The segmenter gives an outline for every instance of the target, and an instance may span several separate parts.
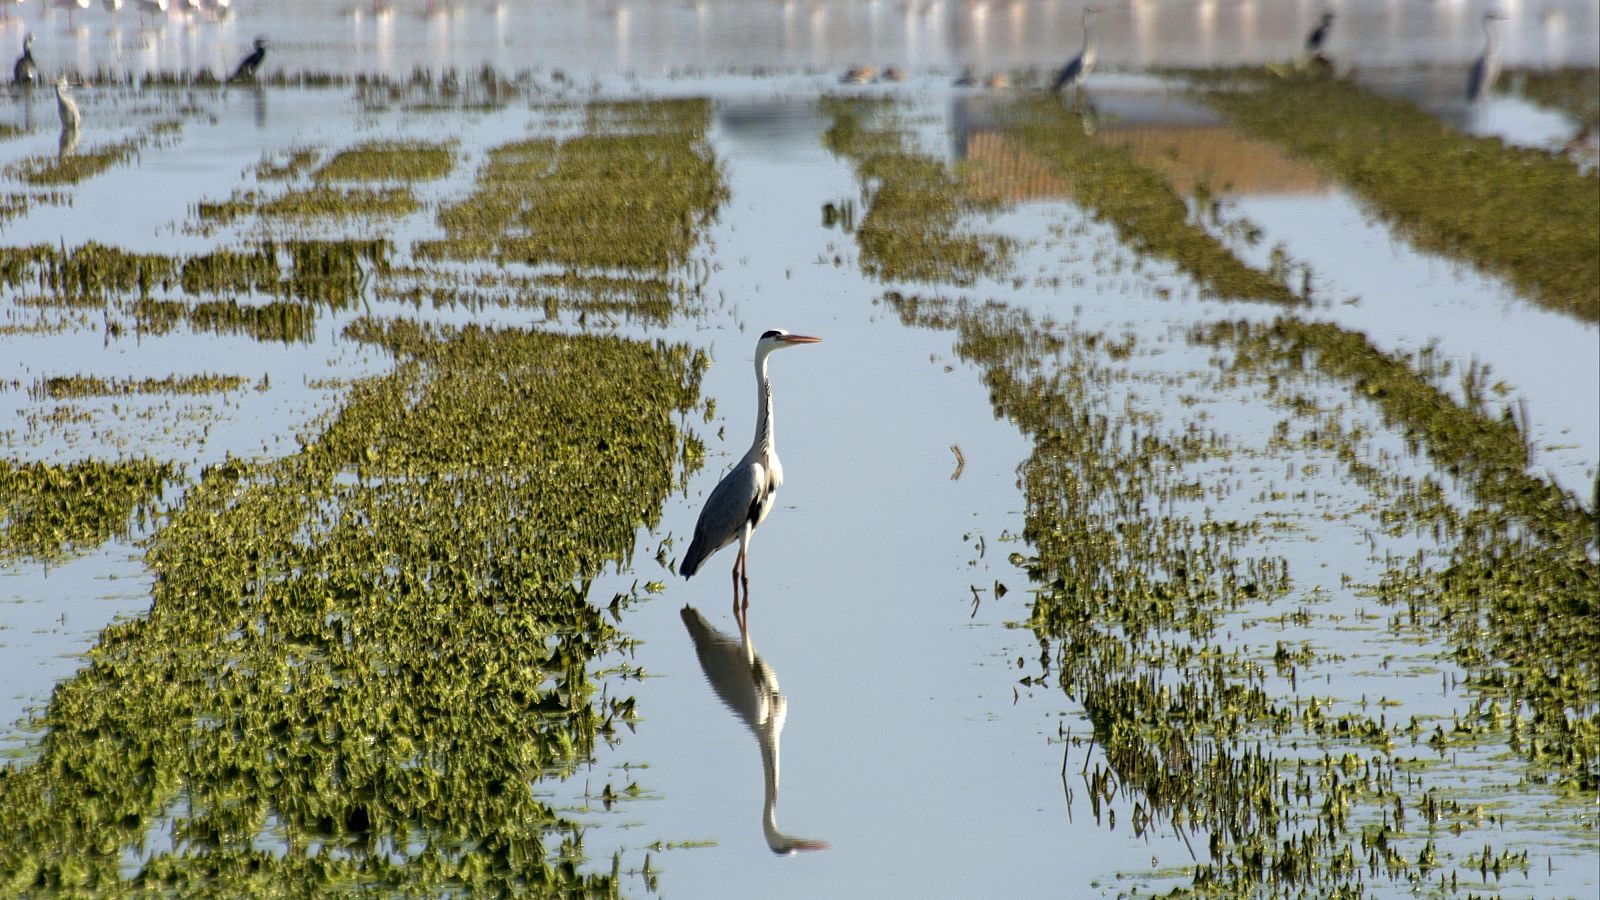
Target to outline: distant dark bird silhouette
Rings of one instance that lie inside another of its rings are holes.
[[[33,37],[30,33],[24,38],[23,51],[14,64],[13,75],[15,84],[21,86],[30,86],[37,82],[38,76],[38,69],[32,53]]]
[[[246,79],[254,79],[265,58],[267,43],[264,38],[259,36],[254,39],[252,52],[243,59],[228,80],[231,82]]]
[[[1062,68],[1052,85],[1051,92],[1058,92],[1065,87],[1081,88],[1094,67],[1097,55],[1097,47],[1092,34],[1092,17],[1101,11],[1099,6],[1088,6],[1082,14],[1084,38],[1080,52]]]
[[[1332,23],[1335,18],[1334,13],[1324,13],[1321,18],[1320,23],[1308,36],[1306,43],[1306,51],[1313,55],[1320,55],[1323,49],[1324,44],[1330,32]]]
[[[1482,24],[1485,36],[1484,50],[1475,61],[1469,74],[1467,89],[1467,99],[1469,103],[1477,101],[1491,90],[1499,74],[1501,66],[1491,23],[1506,18],[1496,13],[1490,12],[1483,15]]]

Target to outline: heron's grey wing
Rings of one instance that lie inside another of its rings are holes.
[[[760,502],[765,482],[765,474],[762,466],[755,462],[743,462],[727,474],[712,491],[703,508],[696,525],[693,539],[679,570],[686,578],[692,576],[708,556],[737,539],[754,506]]]
[[[1478,99],[1484,88],[1485,77],[1488,66],[1485,56],[1480,56],[1474,63],[1470,71],[1467,92],[1467,99],[1472,102]]]
[[[1077,77],[1082,68],[1083,62],[1081,54],[1067,64],[1058,75],[1052,87],[1052,91],[1059,91]]]

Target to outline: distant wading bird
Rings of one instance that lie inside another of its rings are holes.
[[[254,39],[253,46],[253,51],[242,60],[228,81],[232,82],[244,79],[254,79],[259,68],[264,60],[267,44],[264,38],[259,36]]]
[[[1063,67],[1052,85],[1051,92],[1058,92],[1065,87],[1081,88],[1095,65],[1097,49],[1092,32],[1092,17],[1101,11],[1100,6],[1089,6],[1083,11],[1082,18],[1084,37],[1080,53]]]
[[[685,578],[692,577],[710,555],[737,540],[739,547],[732,571],[735,617],[742,622],[744,617],[738,594],[742,583],[744,591],[743,609],[748,609],[749,597],[747,551],[751,537],[770,512],[783,479],[782,470],[775,447],[772,392],[767,370],[767,358],[777,350],[821,341],[816,337],[790,334],[780,328],[763,333],[756,346],[754,361],[758,390],[758,418],[752,446],[711,492],[699,516],[692,541],[679,569]]]
[[[77,133],[81,123],[81,116],[78,106],[68,91],[69,83],[66,74],[61,74],[58,79],[55,86],[58,104],[58,112],[63,133]]]
[[[24,37],[23,52],[15,61],[13,73],[15,85],[25,87],[30,86],[36,82],[38,70],[32,53],[33,37],[31,33]]]
[[[1491,23],[1506,18],[1498,14],[1491,12],[1485,14],[1482,21],[1485,38],[1485,44],[1483,52],[1475,61],[1470,72],[1467,89],[1467,100],[1474,103],[1490,91],[1499,74],[1501,67]]]
[[[1320,23],[1308,36],[1306,43],[1306,51],[1313,56],[1320,56],[1327,38],[1331,29],[1331,25],[1335,18],[1334,13],[1324,13],[1321,18]]]

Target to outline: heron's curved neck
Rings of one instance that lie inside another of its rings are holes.
[[[768,354],[760,354],[755,361],[758,396],[757,401],[758,416],[752,446],[752,450],[764,447],[770,450],[774,445],[773,405],[770,380],[767,369]]]
[[[1092,40],[1092,28],[1093,14],[1086,10],[1082,17],[1084,34],[1083,41],[1083,49],[1086,50],[1090,47]]]
[[[1489,54],[1495,49],[1494,32],[1491,26],[1492,20],[1487,18],[1483,20],[1483,29],[1485,36],[1485,54]]]

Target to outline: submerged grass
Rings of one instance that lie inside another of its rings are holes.
[[[1302,302],[1280,276],[1246,265],[1190,214],[1188,205],[1159,171],[1140,164],[1128,149],[1105,144],[1086,132],[1082,117],[1050,95],[1021,101],[1002,111],[1003,135],[1021,152],[1030,156],[1066,185],[1074,201],[1114,228],[1123,242],[1139,254],[1168,261],[1193,279],[1208,295],[1221,299],[1265,301],[1288,304]]]
[[[436,180],[448,175],[453,165],[452,144],[421,141],[375,141],[342,150],[311,175],[315,181],[403,181],[408,182]]]
[[[1353,334],[1288,318],[1270,326],[1223,324],[1194,338],[1236,350],[1232,365],[1202,377],[1205,393],[1249,378],[1309,423],[1304,440],[1348,465],[1387,519],[1441,515],[1434,494],[1402,489],[1368,464],[1353,431],[1330,426],[1303,395],[1306,373],[1316,367],[1432,452],[1439,467],[1473,472],[1484,499],[1448,532],[1461,538],[1442,569],[1401,566],[1377,591],[1394,608],[1397,634],[1446,632],[1451,638],[1439,653],[1464,667],[1481,699],[1469,712],[1439,721],[1403,714],[1403,706],[1303,694],[1294,684],[1338,662],[1279,637],[1275,651],[1252,650],[1239,630],[1255,615],[1293,595],[1288,562],[1270,552],[1265,519],[1217,517],[1211,504],[1226,493],[1207,473],[1235,471],[1227,460],[1240,449],[1266,454],[1269,467],[1288,445],[1274,437],[1262,450],[1234,447],[1203,426],[1139,413],[1119,394],[1142,380],[1126,361],[1137,348],[1007,310],[890,295],[907,323],[955,330],[958,354],[980,366],[998,414],[1016,423],[1035,445],[1020,470],[1031,558],[1023,559],[1038,589],[1029,624],[1046,648],[1046,671],[1083,710],[1093,734],[1082,780],[1097,822],[1194,835],[1210,854],[1182,870],[1194,894],[1360,896],[1384,881],[1402,890],[1471,891],[1504,871],[1527,868],[1528,852],[1505,836],[1493,850],[1472,832],[1496,821],[1478,801],[1456,798],[1450,777],[1424,757],[1511,747],[1530,761],[1525,771],[1498,776],[1507,787],[1552,777],[1590,802],[1572,812],[1541,809],[1543,829],[1570,817],[1593,829],[1596,610],[1595,564],[1584,552],[1594,526],[1587,512],[1521,471],[1522,443],[1513,428],[1453,402]],[[1147,876],[1170,886],[1174,871]]]
[[[21,463],[0,458],[0,564],[19,558],[57,560],[92,548],[113,537],[127,533],[136,514],[151,512],[165,485],[176,480],[180,472],[174,465],[139,458],[111,462],[89,461],[67,464]]]
[[[822,140],[831,153],[851,161],[867,195],[867,210],[855,235],[861,252],[861,267],[869,276],[882,280],[971,284],[978,276],[997,277],[1008,270],[1012,246],[1005,237],[962,230],[961,218],[991,205],[980,201],[963,174],[928,154],[915,152],[893,105],[885,101],[850,98],[823,98],[820,106],[831,122]]]
[[[582,271],[625,269],[653,275],[684,267],[703,227],[713,219],[727,192],[705,135],[711,109],[707,100],[683,100],[588,106],[591,128],[582,135],[563,141],[535,139],[495,147],[477,174],[477,187],[467,199],[441,209],[438,219],[448,238],[420,243],[413,250],[420,258],[516,261]]]
[[[115,379],[81,375],[51,377],[39,380],[31,392],[40,398],[60,399],[132,395],[137,394],[199,394],[231,391],[244,387],[247,381],[243,376],[208,375],[172,376],[159,379]]]
[[[1463,515],[1446,505],[1429,503],[1412,512],[1416,527],[1436,527],[1453,539],[1447,563],[1440,569],[1414,560],[1392,572],[1382,586],[1382,597],[1454,642],[1454,657],[1488,700],[1508,705],[1508,715],[1529,717],[1507,733],[1511,748],[1577,790],[1591,795],[1600,790],[1600,606],[1600,514],[1552,484],[1529,474],[1529,449],[1514,422],[1490,415],[1482,407],[1461,405],[1419,374],[1406,360],[1377,351],[1363,336],[1328,324],[1282,319],[1268,325],[1229,323],[1196,334],[1199,339],[1232,347],[1237,367],[1280,375],[1316,370],[1349,385],[1351,392],[1376,404],[1389,422],[1426,451],[1438,466],[1467,481],[1480,504]]]
[[[539,783],[571,774],[631,716],[631,699],[600,696],[591,675],[595,659],[621,640],[583,587],[604,565],[629,554],[637,526],[653,521],[674,483],[683,440],[673,419],[696,404],[702,360],[684,348],[607,338],[471,329],[446,333],[419,325],[365,320],[351,330],[397,355],[394,373],[357,384],[337,417],[296,455],[269,462],[232,461],[208,468],[155,538],[147,559],[156,579],[149,616],[106,628],[84,671],[57,687],[39,725],[47,731],[35,760],[0,769],[0,893],[131,892],[232,894],[348,892],[614,894],[614,868],[582,871],[582,830],[537,796]],[[155,832],[171,833],[171,846],[146,844]]]
[[[1237,76],[1232,90],[1210,90],[1203,97],[1243,131],[1273,141],[1332,172],[1422,246],[1466,259],[1509,280],[1520,293],[1548,307],[1591,322],[1600,321],[1600,172],[1581,173],[1571,162],[1543,151],[1507,145],[1497,138],[1474,137],[1451,130],[1409,102],[1378,96],[1348,81],[1308,75],[1288,76],[1253,70]]]

